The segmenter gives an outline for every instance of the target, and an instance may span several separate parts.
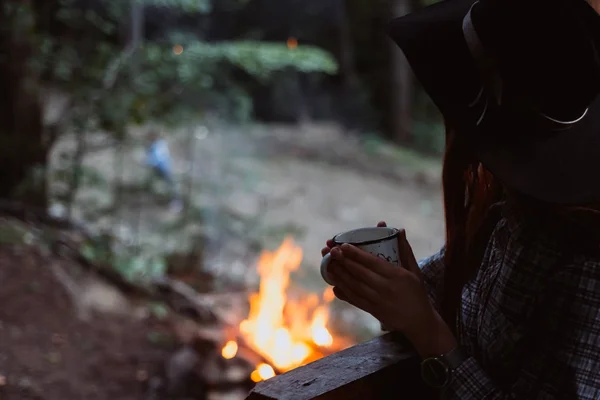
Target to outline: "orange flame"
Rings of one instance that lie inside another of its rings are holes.
[[[251,374],[251,380],[254,382],[260,382],[261,380],[265,380],[275,376],[275,373],[273,369],[270,365],[264,363],[260,363],[257,367]]]
[[[329,317],[328,303],[334,299],[332,288],[326,289],[321,299],[315,293],[298,300],[288,299],[288,288],[290,281],[290,273],[298,269],[302,260],[302,250],[288,237],[275,252],[262,252],[258,262],[258,271],[260,278],[259,292],[250,296],[250,308],[248,317],[239,326],[240,332],[247,344],[264,357],[271,365],[264,363],[258,365],[251,375],[251,379],[256,382],[275,376],[274,367],[285,372],[320,357],[317,349],[330,347],[334,345],[335,340],[327,328]],[[222,350],[223,358],[233,358],[237,352],[237,343],[229,341]]]
[[[223,347],[222,352],[222,357],[226,359],[231,359],[235,357],[237,353],[238,349],[238,343],[234,341],[230,341]]]

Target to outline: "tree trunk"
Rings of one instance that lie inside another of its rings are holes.
[[[412,76],[410,67],[404,55],[395,43],[391,42],[391,91],[392,139],[396,142],[402,144],[407,144],[411,142],[412,119],[411,115],[412,107]],[[392,4],[392,16],[399,17],[408,14],[411,10],[411,0],[394,0]]]
[[[354,47],[347,7],[346,0],[338,0],[337,15],[340,43],[339,41],[340,49],[340,68],[346,88],[349,92],[357,86],[359,79],[356,71]]]
[[[129,41],[129,45],[133,47],[138,48],[142,43],[144,39],[145,34],[144,27],[144,4],[138,1],[132,0],[131,3],[131,28]]]
[[[0,7],[0,54],[2,58],[0,64],[0,198],[9,198],[21,200],[38,207],[47,207],[46,184],[46,172],[49,144],[44,136],[42,107],[39,92],[39,79],[30,66],[31,57],[33,53],[31,40],[34,22],[34,11],[30,2],[12,0]],[[15,14],[18,8],[25,9],[26,13]]]

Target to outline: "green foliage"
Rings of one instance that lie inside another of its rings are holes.
[[[442,121],[436,120],[418,120],[413,123],[413,128],[414,148],[425,153],[442,154],[445,147],[445,130]]]
[[[0,244],[4,245],[7,244],[23,244],[28,242],[27,236],[31,234],[20,224],[12,224],[8,221],[3,222],[5,223],[0,224]]]
[[[129,281],[142,281],[164,275],[167,269],[167,265],[164,257],[147,255],[132,247],[124,247],[118,248],[114,247],[108,248],[105,243],[85,243],[80,250],[82,255],[91,262],[98,263],[105,263],[109,264]]]
[[[199,118],[206,109],[217,108],[228,116],[243,120],[248,118],[252,110],[251,99],[233,76],[239,68],[256,79],[265,81],[273,77],[274,72],[290,68],[306,73],[322,72],[332,74],[337,72],[337,64],[332,55],[314,46],[300,46],[290,50],[285,43],[271,43],[251,41],[218,42],[210,43],[200,41],[194,36],[173,31],[168,42],[149,42],[135,48],[123,49],[110,38],[116,32],[121,15],[127,15],[128,3],[112,4],[110,13],[101,15],[95,11],[75,7],[71,0],[61,0],[62,4],[55,17],[76,34],[57,37],[47,34],[38,34],[38,56],[33,61],[39,72],[50,80],[52,85],[72,95],[75,104],[87,106],[77,114],[85,121],[81,130],[102,129],[109,132],[122,133],[130,122],[139,124],[155,121],[171,125]],[[145,5],[175,7],[196,13],[209,11],[209,1],[183,0],[138,0]]]
[[[163,320],[167,318],[169,314],[169,310],[167,306],[163,303],[159,302],[154,302],[149,305],[149,310],[153,316],[160,320]]]
[[[133,281],[134,280],[146,279],[163,275],[166,271],[166,263],[163,258],[155,257],[150,257],[143,255],[136,256],[134,255],[124,255],[116,258],[113,265],[120,273],[128,279]]]
[[[96,168],[84,165],[73,165],[67,164],[53,171],[52,179],[56,182],[60,182],[69,183],[72,178],[75,174],[79,176],[81,186],[91,186],[103,190],[108,188],[108,182],[105,176]]]
[[[252,76],[264,79],[269,78],[274,72],[288,68],[293,68],[303,73],[323,72],[330,74],[337,74],[338,67],[336,61],[331,54],[319,48],[312,46],[300,46],[290,50],[285,43],[270,43],[250,41],[238,41],[236,42],[228,42],[208,43],[196,42],[185,49],[182,59],[189,57],[193,64],[220,61],[225,61],[242,69]]]
[[[363,145],[365,152],[375,157],[379,157],[382,160],[386,160],[394,164],[402,165],[402,169],[418,172],[428,170],[435,170],[439,168],[439,161],[435,158],[433,158],[423,155],[423,153],[433,153],[431,146],[426,151],[422,149],[413,149],[397,146],[385,140],[379,135],[372,133],[364,135]],[[438,125],[433,125],[427,133],[429,135],[437,138],[437,136],[433,136],[432,133],[439,134],[443,142],[443,128],[440,132]],[[423,133],[421,132],[416,132],[415,137]]]
[[[11,23],[10,27],[14,36],[31,35],[35,22],[31,5],[24,2],[7,2],[9,1],[3,2],[2,7],[4,8],[3,12],[5,15],[7,20]]]
[[[136,0],[140,3],[147,6],[153,6],[173,8],[178,8],[191,13],[197,12],[202,13],[209,13],[212,9],[212,3],[208,0]]]
[[[288,48],[287,44],[253,41],[205,42],[192,34],[173,31],[165,40],[122,44],[123,37],[136,36],[134,32],[126,32],[135,24],[128,20],[136,13],[131,1],[100,2],[93,8],[74,0],[53,0],[52,7],[43,8],[50,14],[36,15],[38,11],[28,6],[20,6],[10,10],[19,20],[17,32],[30,34],[32,45],[31,65],[35,70],[33,75],[42,79],[41,85],[66,94],[71,105],[61,121],[59,134],[70,130],[79,135],[85,132],[104,131],[125,144],[130,125],[157,122],[161,125],[182,125],[201,118],[207,110],[218,110],[223,116],[246,121],[252,113],[252,100],[239,80],[240,74],[264,82],[276,78],[276,72],[291,69],[304,73],[337,73],[337,65],[334,57],[322,49],[312,46]],[[106,242],[85,244],[81,250],[89,260],[110,265],[130,280],[140,280],[165,273],[167,264],[157,250],[117,244],[110,237]],[[82,156],[62,160],[60,167],[54,171],[52,192],[62,199],[73,200],[78,189],[87,186],[103,189],[108,183],[97,171],[82,164]],[[200,17],[211,10],[211,0],[135,0],[142,6],[171,8]],[[56,191],[56,186],[66,189]]]

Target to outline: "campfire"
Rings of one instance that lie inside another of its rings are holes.
[[[288,237],[275,252],[264,251],[260,256],[257,267],[260,278],[260,284],[258,292],[251,295],[249,299],[250,305],[248,316],[239,325],[238,337],[244,341],[244,345],[261,356],[265,360],[257,364],[251,375],[252,381],[257,382],[268,379],[279,373],[288,371],[346,347],[347,341],[334,337],[328,328],[329,316],[329,304],[334,298],[332,288],[328,287],[320,296],[313,293],[296,299],[289,295],[290,274],[300,267],[302,259],[302,250]],[[221,352],[222,358],[229,359],[235,358],[240,348],[238,339],[232,339],[225,344]]]
[[[302,251],[289,237],[273,252],[263,251],[256,264],[260,280],[259,288],[255,293],[239,292],[200,294],[181,281],[165,278],[156,283],[163,293],[165,300],[175,309],[196,310],[193,317],[182,316],[176,325],[177,337],[185,345],[172,355],[167,370],[179,372],[170,375],[185,377],[193,370],[196,377],[207,385],[209,391],[217,393],[241,390],[244,399],[247,390],[255,384],[344,349],[354,344],[348,338],[335,335],[330,328],[330,304],[335,297],[331,287],[320,294],[312,293],[291,287],[290,274],[300,268],[302,260]],[[179,379],[168,378],[169,383]]]

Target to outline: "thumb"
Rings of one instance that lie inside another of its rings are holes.
[[[401,230],[401,231],[398,237],[399,252],[399,256],[401,265],[409,271],[416,274],[420,276],[421,272],[417,262],[415,258],[414,253],[407,239],[405,230]]]

